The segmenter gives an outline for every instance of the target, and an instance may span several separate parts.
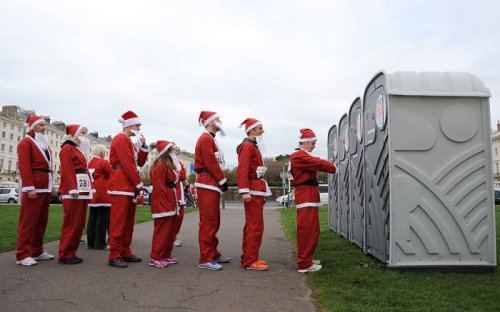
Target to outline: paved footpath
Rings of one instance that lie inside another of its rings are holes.
[[[265,209],[265,230],[263,244],[261,248],[261,257],[269,262],[270,270],[266,272],[249,271],[242,269],[239,262],[244,214],[241,204],[230,204],[221,214],[221,228],[218,235],[222,254],[233,257],[233,263],[224,264],[224,269],[216,272],[198,269],[197,262],[199,254],[197,241],[198,223],[198,212],[186,214],[180,237],[183,241],[182,247],[174,248],[174,256],[180,259],[180,263],[163,268],[150,267],[147,263],[150,247],[153,226],[152,222],[136,225],[133,244],[134,253],[143,258],[143,262],[130,264],[126,270],[107,266],[108,251],[88,250],[85,245],[81,245],[78,254],[85,262],[77,265],[59,265],[56,260],[44,261],[33,267],[23,267],[16,265],[14,252],[0,253],[0,311],[65,311],[286,311],[316,311],[311,298],[311,292],[306,283],[305,275],[296,272],[292,257],[292,248],[279,223],[279,212],[273,209]],[[46,251],[57,255],[58,242],[46,244]]]

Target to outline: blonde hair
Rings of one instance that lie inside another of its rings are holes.
[[[102,154],[106,155],[107,149],[107,147],[101,144],[97,144],[97,145],[92,146],[92,154],[95,156],[101,156],[101,154]]]

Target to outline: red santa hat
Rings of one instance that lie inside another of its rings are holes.
[[[38,124],[45,123],[45,119],[43,117],[35,115],[31,115],[27,117],[27,119],[25,125],[28,131],[32,131]]]
[[[66,134],[70,139],[74,139],[78,137],[83,128],[85,128],[86,127],[76,124],[68,124],[70,125],[66,125]]]
[[[203,111],[200,113],[199,120],[199,124],[200,126],[203,125],[203,127],[207,127],[208,124],[220,116],[215,112],[207,111]]]
[[[240,125],[241,128],[244,124],[245,126],[245,132],[247,133],[251,130],[262,124],[259,120],[252,118],[246,118]]]
[[[127,111],[120,117],[118,121],[121,123],[122,123],[122,127],[125,128],[135,125],[141,125],[141,122],[139,118],[135,113],[131,111]]]
[[[315,134],[312,130],[307,128],[302,128],[304,129],[300,129],[299,142],[305,142],[316,141],[317,139]]]
[[[175,145],[173,142],[171,142],[164,140],[158,140],[156,144],[156,148],[159,156],[170,150],[168,149]]]

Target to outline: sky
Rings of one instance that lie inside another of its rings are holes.
[[[117,120],[126,110],[134,110],[142,120],[142,131],[149,143],[163,138],[175,142],[183,149],[192,152],[201,130],[197,122],[201,110],[216,111],[221,117],[227,136],[218,139],[229,167],[237,165],[236,147],[246,134],[239,124],[247,117],[257,118],[264,124],[267,158],[289,153],[296,147],[300,128],[312,128],[319,139],[314,155],[327,158],[327,135],[331,126],[337,123],[356,98],[363,95],[365,87],[377,72],[414,71],[467,72],[478,76],[491,91],[490,112],[492,129],[500,118],[499,98],[500,92],[500,2],[492,0],[464,1],[438,0],[407,1],[309,0],[227,0],[111,1],[0,0],[0,105],[16,105],[67,123],[82,124],[104,136],[117,134],[122,129]]]

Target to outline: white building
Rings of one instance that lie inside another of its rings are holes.
[[[3,106],[0,115],[0,182],[20,182],[20,178],[18,170],[17,144],[25,135],[25,123],[28,115],[32,114],[36,114],[35,111],[22,109],[18,106],[12,105],[7,106]],[[53,171],[54,185],[58,185],[60,181],[59,168],[60,170],[60,162],[59,155],[65,132],[65,123],[58,121],[51,123],[49,116],[43,116],[46,121],[46,135],[48,136],[50,147],[52,151]],[[106,138],[97,138],[97,133],[90,133],[89,138],[91,143],[91,147],[97,144],[102,144],[109,147],[110,141]]]
[[[493,165],[492,163],[493,169],[493,179],[494,187],[496,188],[500,188],[500,122],[497,122],[497,130],[492,133],[492,155]]]

